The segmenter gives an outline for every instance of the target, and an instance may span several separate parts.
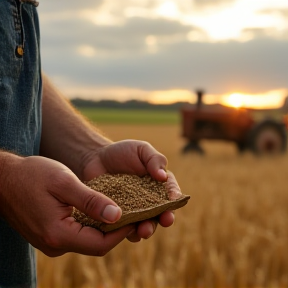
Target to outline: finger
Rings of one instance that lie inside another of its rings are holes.
[[[175,200],[181,197],[182,195],[179,185],[174,175],[171,171],[168,171],[167,174],[167,180],[165,183],[166,188],[167,190],[168,196],[170,200]]]
[[[103,222],[109,223],[113,223],[120,219],[122,212],[121,208],[112,200],[103,194],[95,191],[84,184],[72,173],[65,175],[61,175],[61,180],[58,180],[58,187],[57,192],[54,192],[54,195],[63,203],[67,203],[68,205],[76,207],[79,210],[94,219]]]
[[[59,237],[62,244],[66,251],[67,252],[73,252],[93,256],[104,256],[112,249],[122,241],[135,229],[133,225],[128,225],[115,231],[107,233],[103,233],[96,229],[89,227],[82,227],[80,223],[75,222],[73,218],[69,217],[62,221],[63,223],[60,236]]]
[[[167,174],[168,177],[166,182],[165,183],[169,199],[171,200],[175,200],[181,197],[182,195],[180,188],[174,175],[171,171],[168,171]],[[163,227],[168,227],[174,224],[175,218],[174,211],[165,211],[158,217],[159,221],[159,224]]]
[[[143,221],[138,224],[137,231],[137,235],[141,238],[145,239],[149,239],[154,233],[155,232],[157,227],[157,223],[156,220],[152,219],[148,219],[150,220]]]
[[[159,224],[163,227],[167,227],[172,226],[175,220],[175,216],[173,212],[174,211],[167,211],[163,212],[160,216],[159,214],[158,220],[159,218]]]
[[[142,238],[138,236],[137,231],[133,231],[135,232],[130,234],[126,237],[127,239],[127,240],[133,243],[136,243],[141,241],[142,239]]]
[[[163,182],[167,180],[166,167],[168,162],[166,157],[162,154],[157,151],[153,146],[148,143],[145,142],[145,144],[141,145],[139,149],[139,156],[143,164],[145,165],[148,172],[153,178],[159,181],[163,181]]]

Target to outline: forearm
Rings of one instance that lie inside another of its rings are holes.
[[[42,121],[42,133],[40,153],[43,156],[59,161],[69,167],[76,175],[81,176],[82,166],[89,151],[96,150],[112,142],[100,134],[83,116],[79,114],[52,84],[44,74],[43,76],[43,86]]]

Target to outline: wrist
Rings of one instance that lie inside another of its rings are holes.
[[[6,181],[6,180],[8,176],[11,172],[12,166],[14,166],[22,157],[19,156],[10,152],[0,150],[0,185],[1,189],[3,187],[1,184]]]
[[[9,192],[11,184],[15,181],[17,181],[14,176],[15,174],[15,167],[19,165],[19,164],[23,159],[23,158],[10,152],[0,151],[0,188],[1,186],[0,193],[0,215],[6,214],[4,210],[9,210],[9,205],[6,204],[10,201],[8,201]]]

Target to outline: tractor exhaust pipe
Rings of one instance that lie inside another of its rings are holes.
[[[201,108],[203,104],[203,97],[204,91],[202,90],[198,90],[196,91],[197,97],[197,101],[196,106],[198,110],[201,109]]]

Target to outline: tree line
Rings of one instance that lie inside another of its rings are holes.
[[[177,102],[169,104],[153,104],[149,102],[145,101],[135,100],[130,100],[122,102],[115,100],[99,100],[99,101],[76,98],[71,100],[72,104],[76,107],[79,108],[100,108],[121,109],[140,109],[169,110],[178,110],[184,105],[188,103],[189,102]]]

